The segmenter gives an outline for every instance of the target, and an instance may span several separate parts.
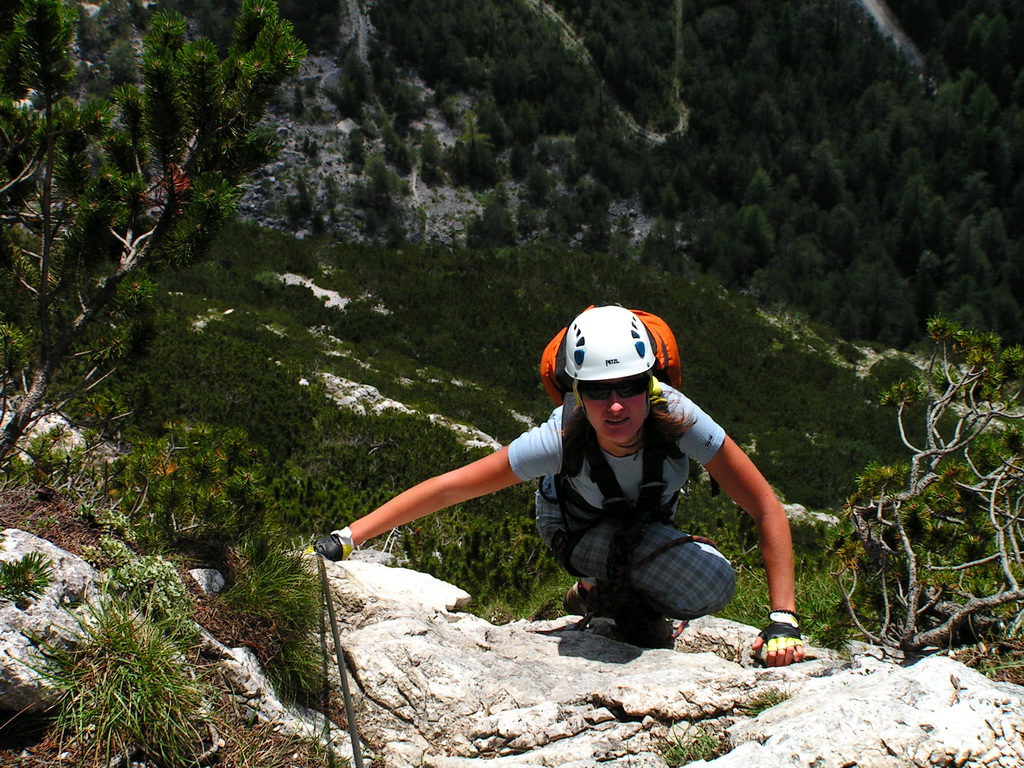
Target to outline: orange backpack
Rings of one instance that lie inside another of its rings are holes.
[[[643,323],[649,335],[656,360],[652,372],[656,378],[677,389],[681,389],[681,362],[677,343],[674,335],[666,322],[659,316],[640,310],[631,310]],[[540,375],[545,391],[556,405],[562,405],[565,394],[572,391],[572,381],[565,371],[565,338],[568,326],[557,333],[546,346],[541,356]],[[587,310],[594,308],[592,304]]]

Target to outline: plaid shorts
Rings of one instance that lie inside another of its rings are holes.
[[[721,610],[729,603],[735,593],[735,573],[730,563],[717,549],[705,543],[689,541],[666,549],[651,560],[630,571],[630,584],[643,595],[653,608],[670,618],[689,620]],[[612,537],[622,527],[620,522],[611,520],[596,524],[580,540],[573,550],[570,563],[575,570],[596,581],[604,580],[608,573]],[[652,523],[645,530],[633,550],[632,562],[637,563],[670,541],[686,538],[686,534],[668,525]],[[538,527],[543,539],[550,545],[555,531],[562,526],[552,526],[553,518],[538,516]]]

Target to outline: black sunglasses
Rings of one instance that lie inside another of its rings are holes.
[[[608,400],[614,391],[621,398],[631,398],[648,391],[650,379],[647,375],[643,375],[615,382],[597,381],[578,381],[576,387],[579,395],[590,400]]]

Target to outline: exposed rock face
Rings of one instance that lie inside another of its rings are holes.
[[[39,552],[51,561],[54,580],[39,599],[22,603],[0,600],[0,708],[12,711],[40,712],[49,702],[45,684],[34,668],[39,664],[37,649],[38,642],[61,643],[79,634],[78,613],[83,602],[95,599],[97,593],[96,584],[99,574],[85,560],[31,534],[19,530],[7,529],[0,538],[0,562],[17,561],[31,552]]]
[[[641,650],[594,633],[566,630],[571,620],[494,626],[474,616],[453,612],[468,596],[424,575],[392,568],[364,563],[327,564],[330,583],[347,616],[341,637],[365,704],[359,720],[386,765],[454,768],[481,763],[496,766],[665,766],[664,753],[676,724],[702,723],[725,740],[728,753],[702,765],[750,768],[794,766],[1024,766],[1024,688],[992,682],[947,657],[932,657],[905,668],[864,653],[846,661],[831,653],[811,651],[812,660],[789,668],[767,669],[757,666],[748,652],[756,629],[713,618],[693,622],[678,640],[676,650]],[[786,700],[754,717],[753,703]],[[416,588],[423,596],[409,600]]]
[[[756,629],[712,618],[692,622],[672,650],[641,650],[600,634],[606,627],[581,632],[570,629],[573,619],[496,626],[459,610],[470,598],[464,591],[423,574],[364,561],[324,564],[339,621],[340,637],[354,681],[353,689],[364,757],[378,765],[446,768],[540,766],[667,767],[666,748],[676,740],[685,740],[689,723],[721,742],[720,756],[691,764],[720,768],[966,766],[1024,766],[1024,688],[992,682],[957,662],[936,655],[905,668],[864,652],[845,660],[830,652],[813,651],[811,660],[789,668],[766,670],[750,659],[749,647]],[[27,670],[28,635],[75,622],[57,606],[81,595],[90,600],[96,575],[85,563],[26,533],[5,531],[0,558],[7,561],[28,551],[42,551],[61,564],[45,596],[27,606],[0,605],[2,626],[0,709],[46,706],[47,691]],[[315,736],[321,727],[318,715],[277,702],[261,671],[244,649],[227,649],[204,633],[204,656],[221,661],[223,680],[242,702],[286,732]],[[343,755],[349,749],[340,728],[332,734]],[[782,701],[758,714],[759,706]]]
[[[843,766],[855,757],[859,768],[891,766],[1024,766],[1024,712],[1021,708],[1024,691],[1020,686],[999,685],[947,657],[935,656],[905,668],[863,656],[847,670],[826,679],[807,681],[793,698],[730,730],[730,738],[740,745],[728,755],[713,762],[715,766],[762,768],[807,764],[799,756],[814,754],[822,766]]]

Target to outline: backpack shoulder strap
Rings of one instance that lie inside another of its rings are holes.
[[[654,510],[661,507],[666,486],[663,478],[665,461],[670,456],[682,455],[676,446],[644,448],[643,465],[639,498],[635,504],[627,498],[602,450],[595,444],[587,448],[586,457],[590,469],[589,476],[601,492],[604,502],[601,508],[595,508],[566,484],[564,453],[561,469],[555,478],[556,492],[563,507],[563,517],[566,513],[564,502],[568,496],[576,506],[615,515],[625,514],[633,509],[643,510]],[[569,392],[564,400],[561,420],[563,433],[575,409],[576,401],[574,392]]]

